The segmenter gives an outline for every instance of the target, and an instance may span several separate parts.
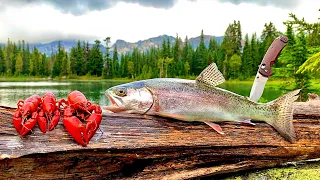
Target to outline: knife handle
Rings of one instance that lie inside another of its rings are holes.
[[[268,49],[259,67],[259,73],[264,76],[267,77],[272,76],[272,69],[271,71],[272,66],[275,62],[280,54],[282,50],[286,45],[288,41],[288,40],[287,36],[279,36],[274,40]]]

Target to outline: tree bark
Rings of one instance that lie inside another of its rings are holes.
[[[277,166],[286,163],[320,158],[320,101],[316,100],[306,102],[298,102],[294,104],[294,125],[298,141],[294,143],[288,142],[266,123],[258,122],[253,126],[230,123],[220,123],[225,135],[219,134],[203,123],[196,122],[192,123],[151,116],[146,117],[138,115],[112,114],[104,113],[100,128],[90,142],[87,147],[82,147],[75,142],[65,129],[61,121],[54,130],[43,134],[36,125],[31,134],[23,137],[17,134],[11,121],[12,108],[0,108],[0,179],[14,178],[15,179],[28,178],[55,179],[59,178],[70,179],[172,179],[184,179],[210,176],[246,170]]]

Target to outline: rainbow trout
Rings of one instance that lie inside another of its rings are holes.
[[[112,87],[106,90],[106,95],[112,104],[103,108],[115,112],[120,112],[146,114],[172,118],[185,121],[200,121],[207,124],[219,133],[223,134],[221,127],[213,122],[233,121],[254,124],[249,120],[263,121],[275,128],[284,138],[293,143],[296,139],[292,120],[293,116],[292,106],[293,102],[297,99],[300,89],[292,91],[287,94],[267,103],[257,103],[252,101],[248,98],[217,87],[216,86],[224,82],[225,80],[222,74],[218,69],[215,63],[213,63],[200,73],[196,80],[188,80],[173,78],[160,78],[137,81]]]

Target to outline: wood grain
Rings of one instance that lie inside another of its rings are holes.
[[[15,178],[13,179],[28,178],[55,179],[59,178],[70,179],[185,179],[209,176],[245,170],[277,166],[284,163],[289,162],[320,158],[320,103],[316,101],[294,103],[294,125],[298,141],[292,144],[284,139],[270,126],[265,123],[256,123],[256,126],[251,126],[228,123],[220,123],[225,135],[220,135],[203,123],[196,122],[192,123],[157,117],[134,115],[104,113],[100,128],[87,147],[82,147],[76,143],[64,128],[63,124],[60,122],[56,129],[45,134],[41,132],[36,125],[32,133],[24,137],[19,136],[12,124],[11,119],[12,109],[4,107],[0,108],[0,179]]]

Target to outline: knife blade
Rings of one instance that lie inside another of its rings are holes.
[[[288,40],[287,36],[278,36],[272,43],[268,49],[262,61],[261,62],[253,84],[251,90],[250,95],[250,99],[255,102],[259,100],[263,93],[265,85],[268,79],[268,78],[272,76],[272,67],[273,65],[276,61],[282,50],[286,45],[288,41]]]

